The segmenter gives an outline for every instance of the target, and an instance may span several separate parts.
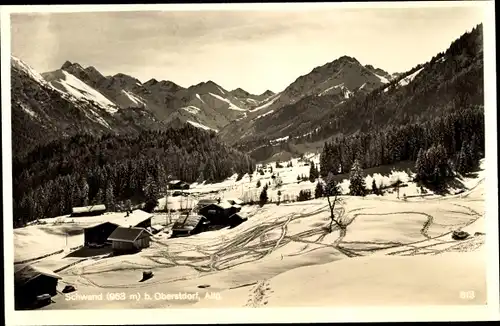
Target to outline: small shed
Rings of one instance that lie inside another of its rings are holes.
[[[112,247],[113,251],[118,252],[134,252],[149,247],[151,234],[146,229],[137,227],[117,227],[113,232],[108,238],[107,240],[112,242]]]
[[[221,201],[221,203],[216,204],[212,204],[205,206],[199,210],[199,214],[205,216],[209,220],[211,224],[222,225],[227,224],[227,220],[232,213],[234,214],[234,208],[230,203],[225,201]]]
[[[80,207],[73,207],[72,210],[71,217],[95,216],[103,214],[106,210],[106,206],[102,204],[98,205],[96,205]]]
[[[51,297],[57,294],[56,286],[57,287],[58,280],[62,279],[60,276],[52,271],[30,265],[24,264],[22,265],[15,265],[14,271],[15,299],[15,308],[20,309],[25,308],[36,301],[37,296],[44,294],[49,294]]]
[[[205,227],[208,222],[204,216],[198,215],[186,215],[178,218],[172,227],[172,237],[193,235],[203,231]]]

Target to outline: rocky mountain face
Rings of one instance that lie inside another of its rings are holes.
[[[21,154],[37,146],[55,139],[82,133],[98,134],[111,133],[132,133],[145,129],[155,130],[153,129],[163,128],[163,123],[157,119],[147,110],[140,108],[120,108],[85,83],[64,70],[57,71],[50,75],[51,84],[31,67],[17,58],[11,57],[11,91],[12,143],[14,155]],[[81,70],[82,78],[86,78],[85,71]]]
[[[249,137],[254,137],[260,123],[285,129],[281,130],[285,133],[287,128],[293,128],[293,121],[310,120],[322,114],[334,105],[340,104],[353,97],[362,94],[367,94],[393,80],[393,76],[381,69],[375,68],[370,65],[363,66],[357,59],[347,56],[343,56],[335,60],[315,68],[309,73],[299,77],[280,93],[271,95],[258,106],[252,108],[245,119],[240,120],[226,126],[221,132],[223,139],[234,142]],[[315,104],[321,102],[319,98],[327,96],[331,102],[328,107],[321,107]],[[312,105],[303,105],[298,103],[306,98]]]
[[[60,69],[42,74],[51,86],[65,92],[72,92],[74,87],[68,87],[68,82],[78,83],[81,88],[89,87],[93,90],[86,90],[85,94],[96,96],[98,92],[100,101],[115,110],[134,107],[140,107],[148,110],[159,120],[172,124],[179,121],[191,124],[198,127],[217,131],[233,121],[244,118],[249,109],[259,104],[263,96],[254,96],[243,91],[236,94],[227,91],[212,81],[203,82],[188,88],[182,87],[170,81],[151,79],[144,83],[133,77],[125,74],[118,74],[106,77],[93,67],[84,68],[77,63],[66,61]],[[81,85],[81,81],[86,85]]]

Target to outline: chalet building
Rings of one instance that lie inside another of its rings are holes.
[[[191,235],[196,234],[205,230],[208,223],[208,221],[204,216],[198,215],[186,215],[178,218],[172,227],[172,237],[187,236]]]
[[[111,222],[104,222],[99,224],[85,228],[84,231],[84,246],[89,247],[95,245],[102,245],[106,244],[108,238],[111,234],[119,225],[115,223]]]
[[[190,185],[187,183],[180,180],[172,180],[174,181],[170,181],[168,184],[169,189],[174,190],[186,190],[190,188]]]
[[[220,203],[207,205],[199,209],[199,214],[205,216],[209,220],[211,224],[223,225],[227,224],[229,217],[234,214],[241,210],[241,206],[236,205],[232,205],[226,201],[221,201]]]
[[[196,206],[196,210],[198,211],[206,206],[213,204],[217,204],[218,202],[218,200],[216,199],[200,199],[197,204]]]
[[[141,250],[141,249],[149,247],[150,243],[150,236],[153,235],[145,229],[140,227],[123,227],[119,226],[121,227],[117,227],[107,239],[107,240],[111,242],[113,251],[119,253],[123,253],[136,252]]]
[[[36,301],[37,296],[45,294],[52,296],[57,294],[56,286],[57,287],[58,280],[62,279],[60,276],[52,271],[30,265],[23,264],[14,266],[15,298],[15,309],[21,309],[26,308]]]
[[[72,210],[71,217],[76,217],[93,216],[102,215],[105,211],[106,213],[106,206],[102,204],[100,205],[96,205],[80,207],[73,207]]]
[[[135,210],[131,212],[120,213],[103,214],[104,220],[85,228],[84,231],[84,245],[87,246],[98,245],[100,246],[111,243],[107,240],[113,232],[119,227],[123,227],[127,228],[132,227],[143,228],[147,228],[151,227],[152,214],[139,210]]]

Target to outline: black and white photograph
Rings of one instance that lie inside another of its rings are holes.
[[[323,308],[356,309],[366,307],[456,307],[458,315],[462,309],[498,307],[498,279],[491,284],[492,268],[498,273],[498,237],[494,25],[492,1],[422,2],[299,4],[226,4],[2,7],[2,133],[6,298],[14,312],[45,311],[45,323],[56,325],[57,311],[80,312],[85,319],[86,310],[119,314],[130,309],[181,309],[187,323],[193,309],[284,308]],[[32,317],[31,324],[43,321]]]

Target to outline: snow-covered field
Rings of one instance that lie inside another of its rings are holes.
[[[316,199],[305,202],[244,206],[241,213],[249,220],[235,228],[207,232],[186,238],[171,239],[163,232],[153,236],[151,246],[138,254],[113,257],[67,257],[70,248],[84,243],[79,234],[66,238],[66,227],[75,227],[76,223],[53,224],[57,219],[47,220],[47,224],[15,229],[15,257],[20,260],[62,249],[67,251],[36,261],[38,265],[55,270],[72,263],[76,264],[59,272],[62,277],[60,288],[69,283],[76,287],[80,299],[68,300],[61,293],[52,299],[56,302],[42,309],[189,307],[330,306],[377,305],[486,304],[486,260],[484,248],[484,171],[480,171],[474,179],[461,180],[470,189],[458,195],[409,198],[405,201],[396,198],[396,194],[361,197],[342,196],[342,200],[336,207],[336,212],[349,223],[346,232],[329,231],[329,211],[326,199]],[[262,175],[255,173],[251,181],[248,175],[236,182],[236,176],[216,185],[196,184],[188,191],[193,197],[210,195],[237,198],[250,191],[261,191],[255,186],[257,181],[272,183],[271,174]],[[315,184],[308,182],[297,183],[297,175],[308,174],[309,166],[300,166],[296,160],[293,168],[274,169],[283,180],[282,193],[295,193],[304,188],[314,189]],[[83,295],[105,295],[119,292],[124,300],[84,300]],[[450,232],[460,229],[470,232],[471,237],[461,241],[452,240]],[[199,296],[179,300],[165,297],[180,292]],[[139,282],[145,269],[154,271],[154,278]],[[153,224],[165,222],[166,213],[156,213]],[[169,205],[186,201],[188,197],[169,197]],[[463,299],[459,291],[474,291],[474,298]],[[277,196],[277,190],[270,186],[270,197]],[[215,293],[211,298],[205,298],[206,293]],[[401,179],[405,176],[394,171]],[[395,178],[391,175],[378,178]],[[412,193],[410,186],[404,190]]]

